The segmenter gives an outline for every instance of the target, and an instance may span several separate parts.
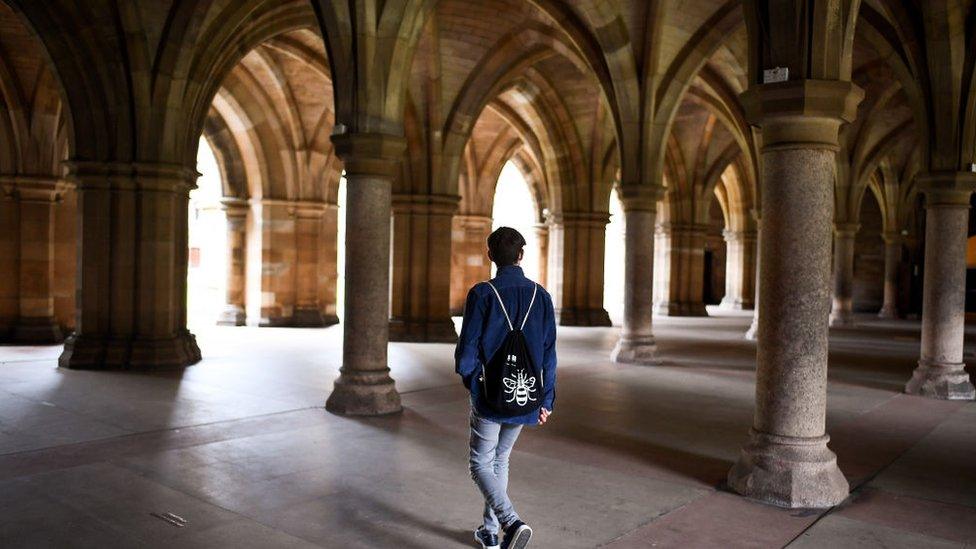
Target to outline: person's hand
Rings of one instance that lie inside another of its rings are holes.
[[[551,414],[551,412],[544,408],[540,408],[539,419],[538,421],[539,425],[545,424],[548,418]]]

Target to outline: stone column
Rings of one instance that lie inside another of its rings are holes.
[[[848,495],[849,485],[837,465],[835,454],[826,446],[829,439],[825,432],[828,334],[827,320],[830,306],[830,248],[834,169],[840,124],[852,120],[863,91],[849,82],[801,80],[752,87],[742,96],[752,123],[762,127],[762,211],[760,328],[757,357],[756,408],[750,438],[728,476],[729,486],[744,496],[785,507],[825,508],[839,503]]]
[[[970,196],[976,184],[976,173],[935,172],[918,176],[919,189],[925,193],[926,210],[921,351],[918,365],[905,389],[907,393],[941,399],[960,400],[972,400],[976,395],[976,391],[964,369],[963,357],[965,308],[966,253]]]
[[[755,273],[754,284],[754,312],[751,325],[744,336],[746,340],[754,341],[758,340],[759,326],[760,296],[761,292],[760,285],[761,260],[759,251],[761,247],[762,234],[761,213],[758,209],[750,211],[756,223],[756,242],[754,262]]]
[[[78,214],[80,218],[76,331],[66,340],[59,362],[60,367],[96,369],[138,369],[183,367],[201,360],[194,336],[186,329],[187,227],[188,192],[195,187],[196,171],[170,164],[70,162],[70,176],[78,187]]]
[[[338,316],[327,314],[326,304],[322,302],[320,288],[325,274],[321,270],[321,255],[327,251],[323,236],[323,219],[330,204],[307,201],[296,203],[293,213],[295,220],[295,278],[295,304],[291,324],[296,327],[322,327],[338,323]]]
[[[334,413],[346,415],[379,415],[402,411],[400,396],[389,373],[388,352],[390,296],[391,186],[406,144],[402,137],[362,133],[333,135],[336,154],[343,160],[347,179],[344,318],[342,366],[333,390],[326,403],[326,409]]]
[[[539,223],[534,226],[535,235],[537,244],[538,264],[539,273],[537,282],[544,287],[548,287],[548,269],[549,243],[549,228],[547,223]]]
[[[878,314],[878,318],[891,319],[898,318],[899,314],[897,309],[898,291],[899,265],[901,260],[903,236],[897,232],[887,232],[882,235],[885,244],[884,285],[883,304]]]
[[[19,213],[18,272],[18,316],[12,327],[12,341],[18,343],[37,344],[58,343],[64,339],[61,328],[55,318],[54,303],[55,244],[54,231],[55,210],[67,185],[56,178],[29,176],[0,177],[0,183],[6,192],[16,200]]]
[[[726,291],[720,306],[725,309],[734,310],[750,309],[754,307],[755,295],[755,274],[757,233],[753,231],[735,231],[727,230],[722,232],[726,245],[727,254],[726,261]]]
[[[293,326],[297,292],[296,284],[298,279],[296,274],[298,262],[295,212],[298,202],[292,199],[253,198],[249,201],[251,209],[247,234],[246,316],[248,325],[263,327],[288,327]]]
[[[833,269],[833,293],[832,308],[829,319],[830,326],[848,326],[854,324],[853,306],[853,271],[855,240],[860,225],[853,223],[835,223],[834,228]]]
[[[393,196],[393,250],[390,341],[455,343],[457,336],[451,316],[450,298],[451,292],[451,259],[452,219],[460,198],[455,195],[404,195]]]
[[[618,190],[624,214],[625,230],[624,301],[624,312],[621,336],[611,354],[611,360],[619,363],[658,364],[652,326],[652,312],[654,257],[654,238],[656,207],[662,189],[648,185],[621,185]]]
[[[557,271],[562,280],[554,283],[558,295],[556,300],[559,304],[556,310],[558,325],[569,326],[611,326],[609,316],[603,305],[604,262],[606,225],[609,221],[609,214],[598,212],[566,212],[552,216],[549,229],[560,235],[559,242],[562,246],[561,252],[555,252],[559,262]]]
[[[246,322],[245,303],[246,255],[246,224],[248,208],[246,202],[239,199],[229,198],[221,201],[221,205],[226,217],[226,294],[224,308],[217,320],[217,325],[230,326],[244,326]]]
[[[476,284],[490,278],[491,266],[487,256],[487,237],[491,234],[492,222],[491,216],[479,215],[455,215],[452,224],[450,311],[453,316],[462,316],[468,291]]]
[[[338,208],[336,203],[328,203],[325,207],[320,227],[319,243],[317,287],[318,298],[324,325],[334,325],[339,323],[337,312],[338,270]]]
[[[704,274],[704,251],[707,226],[695,223],[673,223],[660,224],[656,229],[656,242],[664,244],[664,248],[657,255],[665,261],[657,271],[663,276],[658,293],[655,297],[654,310],[655,314],[666,316],[708,316],[703,300]]]

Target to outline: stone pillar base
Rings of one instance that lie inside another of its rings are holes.
[[[771,435],[750,430],[750,440],[742,450],[738,461],[729,472],[728,483],[731,488],[745,497],[786,508],[825,508],[837,505],[849,495],[849,484],[837,465],[836,456],[827,446],[829,436],[803,438]]]
[[[929,364],[919,360],[918,366],[913,373],[912,379],[906,384],[905,393],[932,398],[950,400],[976,400],[976,389],[970,380],[968,373],[964,370],[965,364]]]
[[[880,310],[877,316],[881,319],[895,319],[899,318],[899,314],[895,306],[890,306],[884,305]]]
[[[639,338],[633,338],[626,336],[622,336],[609,356],[612,362],[647,365],[658,365],[662,362],[657,358],[656,345],[652,336],[648,336]]]
[[[15,343],[34,344],[52,344],[64,342],[64,336],[60,327],[55,321],[53,317],[20,317],[12,327],[11,336],[11,341]]]
[[[660,316],[706,317],[708,316],[704,303],[700,302],[659,302],[654,305],[654,314]]]
[[[218,318],[216,324],[220,326],[242,326],[246,325],[246,315],[245,310],[241,307],[233,305],[227,305]]]
[[[295,308],[291,322],[291,327],[308,327],[312,328],[329,326],[337,324],[339,321],[337,315],[329,315],[323,314],[318,308]]]
[[[441,321],[417,321],[398,319],[391,319],[389,325],[389,341],[424,343],[456,343],[458,339],[454,324],[450,319]]]
[[[557,311],[558,325],[563,326],[581,326],[585,327],[608,326],[612,325],[607,311],[602,308],[597,309],[561,309]]]
[[[201,354],[194,335],[187,330],[174,337],[162,339],[103,339],[72,335],[65,340],[64,350],[59,359],[59,367],[74,369],[110,370],[134,370],[179,369],[201,361]]]
[[[855,322],[853,313],[847,312],[836,313],[832,312],[829,318],[829,326],[832,327],[853,326]]]
[[[753,321],[744,336],[744,339],[751,341],[757,341],[759,333],[759,325],[758,320],[754,317]]]
[[[754,305],[753,301],[740,299],[741,298],[730,298],[726,297],[719,303],[719,308],[725,310],[750,310],[754,309]]]
[[[333,391],[326,401],[325,408],[333,414],[355,416],[373,416],[397,413],[402,411],[401,399],[389,374],[389,369],[374,371],[349,372],[342,368],[340,376],[335,383]]]

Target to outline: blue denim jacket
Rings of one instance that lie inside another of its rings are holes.
[[[456,371],[471,394],[478,415],[499,423],[538,424],[538,412],[509,418],[498,417],[485,407],[481,401],[481,387],[479,379],[482,367],[499,347],[509,331],[505,316],[491,287],[483,282],[471,288],[467,297],[461,331],[455,354]],[[542,398],[542,406],[551,411],[554,405],[556,380],[556,356],[555,347],[556,333],[554,312],[551,296],[540,286],[523,331],[533,363],[541,367],[545,388]],[[521,266],[506,266],[498,269],[496,278],[491,281],[500,294],[513,324],[520,324],[530,303],[535,283],[524,276]]]

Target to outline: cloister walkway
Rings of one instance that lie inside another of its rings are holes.
[[[71,546],[264,547],[468,547],[481,510],[466,468],[466,395],[453,374],[452,345],[391,343],[391,367],[407,409],[401,416],[361,419],[334,416],[321,409],[340,365],[340,327],[316,330],[194,327],[205,359],[182,372],[134,373],[57,370],[58,347],[0,347],[0,545],[6,547]],[[559,329],[560,375],[555,413],[549,426],[525,431],[514,453],[511,493],[522,515],[536,527],[535,547],[873,547],[959,547],[976,540],[976,403],[945,402],[901,394],[918,356],[918,323],[860,318],[858,327],[832,331],[827,422],[839,463],[851,482],[852,494],[842,506],[826,511],[781,510],[745,500],[724,490],[724,477],[746,438],[753,407],[755,344],[741,339],[751,319],[739,312],[710,318],[655,319],[663,366],[643,367],[608,363],[617,329]]]

